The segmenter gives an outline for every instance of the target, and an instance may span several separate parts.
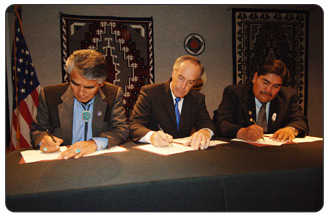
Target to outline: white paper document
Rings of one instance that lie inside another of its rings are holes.
[[[311,136],[307,136],[303,138],[296,138],[291,142],[298,143],[312,142],[317,141],[323,141],[323,138],[315,137]]]
[[[21,152],[21,156],[22,155],[25,162],[25,163],[29,163],[41,161],[54,160],[59,160],[58,157],[58,155],[62,152],[63,152],[68,148],[65,146],[61,146],[59,151],[52,153],[45,153],[39,150],[26,150]],[[119,146],[116,146],[111,148],[99,151],[97,151],[91,154],[83,156],[85,157],[90,156],[94,156],[104,154],[106,153],[123,152],[128,150],[124,148]]]
[[[135,148],[143,150],[149,152],[157,154],[166,156],[175,154],[182,153],[188,151],[193,151],[193,149],[189,146],[184,146],[180,144],[176,143],[173,143],[169,146],[163,147],[156,147],[151,144],[136,146]]]
[[[295,138],[292,142],[286,141],[276,141],[269,138],[274,134],[267,134],[265,135],[264,136],[264,140],[262,139],[260,139],[254,142],[255,141],[247,141],[242,139],[236,138],[230,140],[235,141],[239,141],[248,143],[264,145],[271,146],[280,146],[287,143],[302,143],[318,141],[322,141],[323,139],[323,138],[308,136],[307,136],[303,138]]]
[[[186,137],[184,138],[177,138],[172,140],[172,145],[164,147],[156,147],[151,144],[136,146],[135,148],[143,150],[149,152],[165,156],[181,153],[195,150],[190,147],[191,146],[187,146],[181,145],[186,142],[190,139],[190,137]],[[208,146],[215,146],[221,144],[225,144],[229,142],[214,140],[212,141],[210,141],[210,145]]]
[[[177,138],[172,140],[172,142],[177,143],[183,144],[184,143],[188,141],[191,137],[186,137],[184,138]],[[217,140],[211,140],[209,146],[214,146],[222,144],[226,144],[229,143],[229,142]]]

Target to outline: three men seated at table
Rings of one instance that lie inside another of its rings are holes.
[[[304,136],[308,134],[308,126],[306,118],[298,108],[296,96],[297,92],[293,89],[282,86],[284,79],[288,77],[288,70],[283,62],[279,60],[270,60],[264,64],[260,70],[254,74],[253,81],[248,84],[228,86],[224,91],[222,101],[214,116],[215,124],[211,119],[206,108],[205,95],[192,89],[204,72],[204,67],[200,60],[192,56],[182,56],[177,59],[174,64],[171,78],[165,82],[144,86],[141,90],[131,116],[129,125],[127,124],[122,103],[122,89],[105,81],[107,76],[107,66],[103,55],[96,51],[90,50],[77,50],[69,57],[66,63],[67,72],[70,76],[70,83],[66,83],[44,87],[39,96],[39,105],[36,120],[32,123],[31,132],[32,145],[46,153],[58,151],[60,145],[72,145],[58,156],[62,158],[79,158],[95,151],[105,149],[125,142],[129,135],[132,141],[152,144],[156,146],[169,146],[173,138],[179,138],[191,136],[184,146],[190,146],[196,150],[208,148],[210,139],[215,136],[230,138],[237,137],[246,140],[256,141],[262,137],[264,133],[274,133],[273,138],[277,140],[291,140],[298,136]]]

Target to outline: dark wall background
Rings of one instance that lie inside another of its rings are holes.
[[[154,23],[154,46],[155,68],[155,82],[165,81],[170,77],[174,61],[179,56],[187,54],[183,45],[184,39],[191,33],[197,33],[203,36],[206,44],[205,51],[198,57],[204,63],[207,77],[206,84],[202,91],[206,96],[206,103],[211,116],[221,101],[223,88],[233,82],[232,45],[232,13],[231,8],[251,8],[274,9],[309,10],[309,16],[308,87],[308,116],[310,128],[310,135],[323,137],[323,28],[323,11],[321,7],[316,5],[210,5],[205,5],[22,5],[22,14],[24,33],[40,83],[44,86],[61,83],[61,54],[59,13],[82,15],[101,16],[146,17],[152,16]],[[13,8],[9,7],[6,12],[5,32],[6,36],[6,63],[10,66],[13,26]],[[9,98],[13,97],[9,93]]]

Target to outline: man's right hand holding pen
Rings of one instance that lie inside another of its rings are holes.
[[[263,128],[259,126],[254,124],[244,128],[240,128],[237,133],[237,138],[245,140],[254,142],[262,138],[263,140],[264,131],[263,133]]]
[[[165,133],[161,130],[160,130],[153,133],[150,138],[151,143],[156,147],[162,147],[171,145],[173,138],[172,136],[166,133]]]
[[[63,142],[63,140],[52,135],[52,134],[49,133],[43,137],[41,141],[40,149],[41,151],[46,153],[50,153],[58,151],[60,146]]]

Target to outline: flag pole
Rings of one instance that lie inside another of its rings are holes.
[[[17,121],[20,121],[19,120],[20,116],[20,112],[18,95],[18,91],[17,80],[18,82],[17,75],[17,69],[16,48],[16,43],[15,41],[16,37],[15,32],[15,28],[14,31],[14,49],[15,69],[15,85],[16,95],[15,100],[16,98],[17,117]],[[18,9],[21,9],[21,5],[15,5],[15,15],[19,22],[21,32],[24,37],[24,34],[22,25],[22,21],[20,15],[21,15],[18,11]],[[17,127],[16,136],[17,144],[16,149],[20,149],[20,127],[19,122],[18,122],[17,123]]]
[[[17,121],[19,121],[19,109],[18,94],[17,77],[17,68],[16,45],[16,41],[15,43],[16,38],[15,29],[14,30],[14,39],[13,43],[14,47],[13,49],[14,53],[14,63],[15,81],[15,85],[16,95],[15,99],[16,103],[17,119]],[[19,122],[18,122],[15,124],[17,125],[16,130],[16,137],[17,143],[16,148],[19,149],[20,147],[20,131]],[[19,18],[20,25],[21,23],[21,22],[18,11],[17,11],[19,6],[20,7],[19,5],[15,5],[15,15],[18,20]]]

